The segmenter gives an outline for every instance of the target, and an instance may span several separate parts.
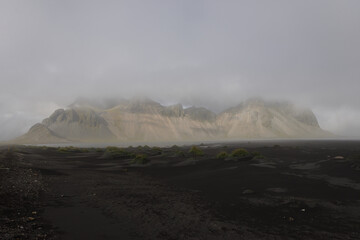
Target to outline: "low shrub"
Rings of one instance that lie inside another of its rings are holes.
[[[67,146],[65,147],[61,147],[57,148],[58,153],[59,152],[66,153],[80,153],[89,152],[89,150],[85,148],[80,148],[71,146]]]
[[[254,158],[255,159],[264,159],[265,158],[261,153],[254,151],[255,152],[251,152],[251,154]]]
[[[146,164],[148,162],[147,157],[145,154],[137,154],[133,160],[133,163],[138,164]]]
[[[134,154],[130,152],[126,151],[123,149],[116,147],[115,147],[110,146],[106,148],[104,153],[102,157],[108,159],[114,159],[118,158],[123,159],[129,159],[134,157]]]
[[[94,151],[97,152],[103,152],[106,151],[102,148],[95,148]]]
[[[237,148],[239,149],[235,149],[233,152],[232,150],[231,157],[237,158],[246,157],[250,155],[250,154],[247,150],[242,148]]]
[[[113,152],[123,150],[121,148],[113,146],[109,146],[105,148],[105,151],[109,151]]]
[[[177,150],[175,153],[175,156],[178,157],[185,157],[185,153],[181,150]]]
[[[162,150],[160,147],[153,147],[151,150],[152,155],[161,155],[163,151]]]
[[[190,154],[192,154],[193,158],[196,159],[196,157],[201,156],[205,155],[204,154],[202,150],[196,146],[192,146],[190,150],[189,151]]]
[[[219,153],[218,153],[216,157],[218,159],[224,160],[224,159],[228,158],[228,153],[224,151],[223,151]]]
[[[140,145],[137,146],[133,148],[137,150],[142,150],[142,146]]]

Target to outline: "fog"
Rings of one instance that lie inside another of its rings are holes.
[[[205,106],[216,112],[251,97],[260,96],[265,99],[287,100],[311,108],[316,115],[322,128],[347,137],[360,137],[360,1],[316,0],[290,1],[286,0],[240,1],[115,1],[65,0],[59,1],[37,0],[31,1],[1,0],[0,8],[0,140],[10,139],[23,133],[32,125],[50,114],[59,107],[65,107],[79,97],[100,98],[108,97],[129,98],[136,96],[146,96],[164,104],[181,102],[185,105]]]

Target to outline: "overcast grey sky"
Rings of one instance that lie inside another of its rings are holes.
[[[53,112],[56,108],[66,106],[80,96],[97,98],[104,97],[131,97],[137,95],[145,95],[165,104],[181,102],[187,105],[200,105],[216,110],[236,104],[249,97],[260,96],[266,99],[285,99],[312,108],[324,129],[343,135],[360,137],[360,1],[356,0],[274,0],[222,1],[214,0],[164,1],[60,0],[0,0],[0,141],[25,132],[30,126]]]

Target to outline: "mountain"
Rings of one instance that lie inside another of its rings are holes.
[[[43,120],[41,124],[36,124],[24,135],[15,140],[22,143],[55,142],[65,142],[69,141],[82,142],[88,142],[105,141],[109,142],[120,141],[153,141],[157,142],[166,141],[226,140],[264,138],[316,138],[329,137],[333,135],[321,129],[314,114],[311,110],[299,107],[288,102],[267,102],[261,99],[251,99],[217,114],[203,107],[195,107],[185,108],[180,104],[164,106],[159,103],[149,99],[125,100],[108,100],[101,102],[81,99],[70,105],[68,109],[58,109],[50,117]]]
[[[40,123],[38,123],[33,126],[30,129],[27,133],[15,139],[14,142],[19,144],[28,143],[38,144],[43,143],[63,143],[70,142],[70,141],[57,135],[57,134],[49,129],[44,125]]]
[[[154,101],[145,99],[146,100],[136,100],[123,103],[113,108],[106,110],[100,114],[109,123],[109,128],[116,136],[120,141],[179,141],[188,140],[215,139],[218,133],[216,125],[208,119],[200,120],[198,116],[191,111],[188,111],[180,104],[169,106],[164,106]],[[208,110],[206,110],[208,115],[216,115]]]
[[[260,99],[252,99],[226,110],[218,115],[217,120],[218,126],[227,138],[310,138],[318,138],[331,136],[331,134],[321,129],[314,114],[311,110],[302,108],[299,107],[287,102],[266,102]]]
[[[45,126],[50,130],[55,133],[59,136],[63,138],[71,139],[75,141],[95,141],[103,139],[111,140],[111,139],[115,140],[115,135],[108,129],[108,124],[104,118],[99,115],[96,111],[90,108],[78,107],[73,108],[65,110],[61,109],[56,110],[50,117],[43,120],[42,123]]]

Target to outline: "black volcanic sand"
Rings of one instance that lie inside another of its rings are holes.
[[[1,147],[0,155],[0,239],[360,239],[360,141],[288,141],[280,142],[265,141],[261,142],[208,144],[197,146],[204,151],[204,156],[193,158],[188,152],[191,147],[152,148],[148,147],[128,148],[124,149],[129,155],[106,154],[104,149],[55,148],[22,146]],[[215,157],[221,151],[231,152],[240,147],[252,152],[257,152],[265,157],[220,160]],[[131,154],[146,154],[146,160],[135,164]]]

